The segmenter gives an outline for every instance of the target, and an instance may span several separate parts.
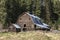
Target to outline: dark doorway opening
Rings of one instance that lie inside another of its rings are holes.
[[[34,25],[34,29],[36,30],[36,25]]]
[[[22,30],[20,28],[16,28],[16,32],[20,32]]]
[[[26,24],[24,24],[23,31],[26,31],[27,27],[26,29]]]
[[[24,24],[24,27],[26,27],[26,24]]]

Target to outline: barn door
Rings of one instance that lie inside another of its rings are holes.
[[[34,29],[36,30],[36,25],[34,25]]]
[[[23,31],[26,31],[27,27],[26,29],[26,24],[24,24]]]

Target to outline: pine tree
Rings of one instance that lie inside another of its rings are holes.
[[[6,17],[6,21],[5,19],[6,22],[4,23],[10,25],[10,23],[15,23],[18,15],[20,14],[20,9],[19,2],[18,2],[15,0],[7,0],[5,4],[7,14]]]
[[[40,17],[45,20],[46,18],[46,12],[45,8],[46,10],[45,5],[45,1],[44,0],[40,0],[40,8],[41,14],[40,12]]]

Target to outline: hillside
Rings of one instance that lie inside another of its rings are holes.
[[[31,32],[26,32],[14,33],[0,33],[0,40],[60,40],[60,34],[59,34],[55,33],[57,34],[49,32],[45,33],[47,32],[35,31],[29,31]]]

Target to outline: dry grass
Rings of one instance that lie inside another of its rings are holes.
[[[30,32],[26,32],[14,33],[9,32],[11,33],[0,33],[0,40],[60,40],[60,34],[55,34],[50,32],[50,33],[43,32],[37,31],[28,31]]]

